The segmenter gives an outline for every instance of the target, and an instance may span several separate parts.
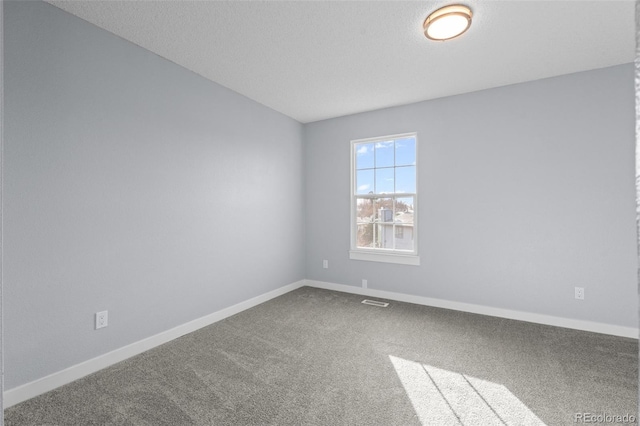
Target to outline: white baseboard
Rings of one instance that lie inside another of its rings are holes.
[[[83,362],[39,379],[3,392],[4,409],[93,373],[170,341],[265,302],[301,287],[305,284],[302,280],[274,290],[189,322],[97,357]]]
[[[312,280],[303,280],[306,286],[355,294],[417,304],[497,317],[555,326],[637,339],[639,335],[639,329],[635,328],[595,322],[565,318],[533,313],[498,308],[445,300],[372,289]]]
[[[536,323],[638,339],[638,328],[627,327],[551,316],[464,303],[386,291],[311,280],[301,280],[189,322],[155,335],[70,367],[34,381],[6,391],[3,395],[3,406],[7,408],[71,382],[192,332],[306,285],[312,287],[417,304]]]

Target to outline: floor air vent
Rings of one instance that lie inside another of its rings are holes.
[[[386,307],[390,304],[389,303],[371,300],[366,299],[361,302],[363,304],[381,307]]]

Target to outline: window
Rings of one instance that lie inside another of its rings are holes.
[[[351,259],[419,265],[419,259],[417,255],[417,154],[417,139],[415,133],[351,141],[352,166],[351,179]]]

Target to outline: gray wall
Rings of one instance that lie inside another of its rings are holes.
[[[634,185],[634,66],[630,64],[312,123],[305,126],[307,185],[307,278],[359,287],[366,277],[369,288],[637,328],[637,300]],[[419,267],[349,260],[349,140],[416,131],[419,137],[419,249],[422,263]],[[574,300],[574,286],[585,287],[586,300]],[[330,269],[322,269],[322,259],[329,259]]]
[[[639,253],[640,251],[640,1],[636,0],[635,7],[636,39],[635,75],[636,126],[636,199],[637,215],[636,219],[637,229],[637,235],[636,235]],[[638,280],[638,297],[639,301],[638,308],[640,317],[640,279]],[[638,403],[638,408],[640,413],[640,397]],[[640,268],[638,271],[638,277],[640,277]],[[640,376],[639,378],[639,388],[640,386]],[[639,349],[639,356],[640,354],[640,347]]]
[[[4,368],[3,361],[4,359],[2,323],[3,313],[3,302],[2,298],[3,288],[3,278],[2,268],[3,264],[2,247],[2,216],[2,201],[3,187],[2,183],[3,169],[2,163],[3,153],[4,139],[2,135],[4,127],[4,86],[3,82],[4,78],[4,18],[4,2],[0,2],[0,413],[4,413],[4,400],[3,396],[4,386]],[[0,426],[4,425],[4,416],[0,416]]]
[[[303,169],[302,125],[60,10],[42,2],[7,2],[5,8],[5,218],[4,299],[6,384],[9,389],[266,292],[304,278]],[[93,330],[94,312],[109,310],[109,327],[97,331]]]

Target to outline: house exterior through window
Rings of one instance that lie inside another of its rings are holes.
[[[417,236],[417,139],[415,132],[378,138],[355,140],[351,142],[351,246],[350,259],[387,262],[418,265]]]

